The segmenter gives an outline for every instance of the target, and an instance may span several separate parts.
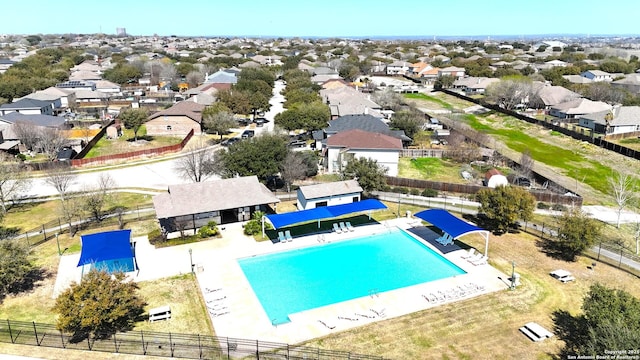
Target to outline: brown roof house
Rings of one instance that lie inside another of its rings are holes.
[[[500,186],[505,186],[509,185],[507,177],[502,174],[501,172],[494,168],[486,172],[485,177],[485,185],[490,188],[494,188]]]
[[[357,202],[361,200],[361,194],[363,190],[356,180],[341,181],[302,186],[297,190],[297,206],[298,210],[312,209],[325,206],[329,206],[345,204]]]
[[[153,136],[185,136],[193,129],[195,135],[202,134],[202,112],[205,107],[205,105],[190,101],[182,101],[167,109],[155,113],[149,116],[148,120],[145,124],[147,130],[147,134]]]
[[[347,163],[350,158],[370,158],[376,160],[378,164],[386,168],[386,174],[390,176],[397,176],[398,172],[399,155],[403,148],[401,139],[380,133],[370,132],[358,129],[354,129],[340,132],[327,138],[326,143],[326,151],[323,160],[326,168],[329,173],[338,173]]]
[[[218,224],[223,224],[250,220],[253,214],[257,211],[269,212],[271,205],[281,201],[258,180],[256,176],[243,177],[168,186],[168,192],[154,196],[153,201],[157,217],[164,230],[168,232],[191,229],[195,230],[213,220]]]

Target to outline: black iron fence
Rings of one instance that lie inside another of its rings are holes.
[[[53,324],[8,320],[0,321],[0,342],[25,345],[50,347],[74,350],[97,351],[102,352],[193,359],[244,359],[295,360],[299,359],[318,360],[338,360],[342,359],[365,360],[384,359],[384,357],[358,354],[344,351],[328,350],[318,348],[255,340],[192,334],[167,333],[143,331],[136,331],[124,332],[98,338],[89,338],[74,343],[72,336],[57,330]]]
[[[43,243],[59,235],[66,233],[76,234],[78,231],[104,227],[129,223],[133,221],[141,221],[155,219],[155,211],[151,208],[137,208],[127,210],[122,213],[105,214],[99,221],[94,218],[88,219],[68,221],[61,218],[56,219],[40,225],[31,229],[20,231],[14,234],[13,238],[23,243],[28,247],[33,247]]]

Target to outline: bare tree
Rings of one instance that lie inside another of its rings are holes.
[[[26,121],[18,121],[12,125],[12,130],[16,136],[27,149],[32,150],[36,150],[38,144],[39,136],[39,132],[38,127],[34,124],[30,122]]]
[[[69,141],[62,131],[58,129],[52,128],[41,128],[39,132],[39,138],[38,145],[47,156],[51,159],[55,159],[59,151],[63,148],[69,144]]]
[[[620,172],[616,172],[612,177],[608,178],[609,185],[617,205],[617,218],[616,227],[619,228],[620,224],[621,214],[623,210],[636,196],[636,180],[628,174]]]
[[[187,153],[178,160],[176,165],[176,169],[179,173],[181,177],[188,179],[194,182],[200,182],[211,176],[214,172],[214,162],[215,158],[214,151],[207,146],[206,140],[202,138],[199,138],[195,141],[190,143]]]
[[[296,180],[304,179],[305,177],[307,167],[304,163],[303,159],[300,153],[290,151],[285,158],[281,166],[281,176],[287,187],[287,192],[290,192],[292,183]]]
[[[402,103],[403,99],[401,95],[395,92],[391,88],[387,88],[384,90],[375,92],[372,97],[374,102],[378,103],[382,108],[389,109],[398,109]]]
[[[62,202],[63,202],[67,199],[67,195],[72,185],[74,185],[76,180],[76,175],[70,172],[69,170],[62,167],[56,167],[46,172],[47,176],[45,182],[54,187],[58,193]]]
[[[526,149],[521,155],[519,172],[521,176],[530,179],[532,174],[532,170],[535,162],[534,161],[531,156],[529,149]]]
[[[515,109],[518,105],[523,104],[528,100],[533,93],[533,87],[531,81],[526,78],[509,78],[489,85],[486,90],[486,99],[509,111]]]
[[[96,221],[101,221],[102,219],[104,206],[109,202],[109,191],[115,187],[115,182],[109,174],[105,173],[101,173],[98,179],[97,188],[89,189],[85,189],[84,202],[86,207]]]
[[[19,164],[7,164],[5,165],[0,165],[0,202],[3,214],[7,212],[7,203],[19,197],[23,192],[29,188],[31,180],[28,178],[25,167]]]

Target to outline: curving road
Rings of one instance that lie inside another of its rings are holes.
[[[92,189],[96,187],[100,175],[105,173],[110,175],[115,182],[117,188],[139,188],[161,190],[166,190],[169,185],[189,183],[190,181],[180,177],[175,169],[180,155],[179,154],[161,159],[142,160],[130,165],[121,167],[106,167],[101,169],[85,170],[78,170],[75,183],[71,186],[70,191],[79,191]],[[269,121],[262,127],[256,128],[256,133],[269,132],[274,131],[274,119],[277,114],[284,111],[283,104],[284,96],[279,93],[285,86],[282,81],[276,81],[273,91],[273,96],[270,100],[271,107],[269,111],[265,113],[265,118]],[[24,194],[27,198],[51,196],[58,195],[55,189],[47,183],[45,178],[33,178],[29,190]]]

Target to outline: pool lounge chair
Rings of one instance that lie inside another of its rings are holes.
[[[343,232],[342,231],[340,228],[337,223],[333,223],[333,231],[339,234]]]
[[[477,261],[481,259],[484,255],[481,253],[476,253],[475,255],[466,259],[469,262],[473,264],[474,261]]]
[[[476,255],[476,249],[474,248],[470,248],[466,251],[468,252],[463,253],[461,256],[462,259],[467,259],[472,257]]]
[[[284,233],[280,231],[279,233],[278,231],[278,237],[276,242],[285,242],[286,240]]]
[[[340,222],[339,225],[340,228],[342,232],[348,232],[348,230],[344,222]]]
[[[488,257],[484,255],[482,255],[479,259],[472,261],[472,264],[478,266],[478,265],[482,265],[487,264]]]
[[[353,226],[352,226],[350,222],[345,222],[345,225],[348,231],[349,230],[351,232],[353,232],[355,230]]]
[[[286,230],[285,233],[285,237],[286,241],[291,242],[293,239],[289,230]]]

